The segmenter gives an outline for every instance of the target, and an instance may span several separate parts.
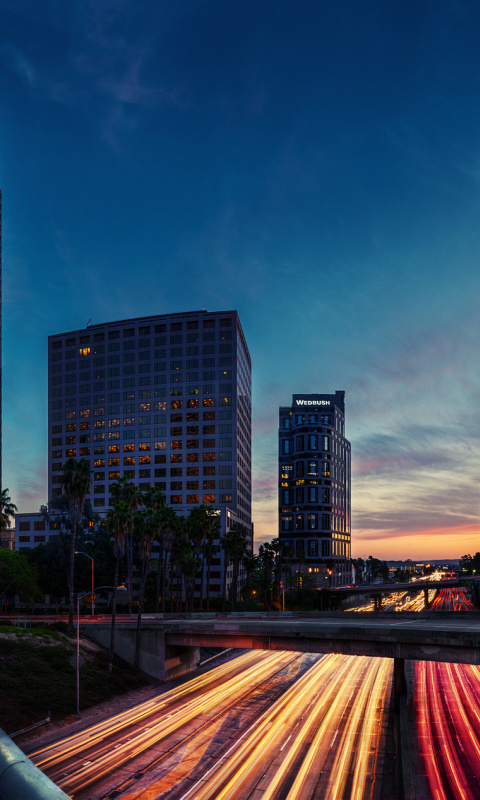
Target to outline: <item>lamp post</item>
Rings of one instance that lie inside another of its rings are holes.
[[[91,576],[92,586],[91,614],[94,615],[95,605],[94,582],[94,559],[87,554],[83,551],[75,551],[75,554],[82,554],[91,560],[92,564],[92,572]]]
[[[79,642],[80,638],[79,633],[80,609],[80,601],[90,593],[89,592],[82,594],[77,593],[77,625],[76,648],[76,713],[78,717],[80,715],[79,702],[79,681],[80,667]],[[114,591],[127,591],[126,587],[100,586],[95,590],[92,586],[93,592],[103,589],[110,589]]]

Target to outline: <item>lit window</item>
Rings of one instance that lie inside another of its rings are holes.
[[[82,357],[86,357],[86,356],[90,355],[90,347],[79,348],[79,355]]]
[[[203,503],[206,504],[214,504],[215,502],[215,494],[204,494],[203,497]]]

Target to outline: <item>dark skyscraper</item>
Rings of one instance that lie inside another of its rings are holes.
[[[168,504],[184,517],[198,504],[208,504],[218,511],[222,535],[237,521],[246,527],[250,546],[254,546],[251,515],[251,373],[250,356],[237,311],[209,312],[203,310],[131,319],[97,325],[49,337],[49,497],[61,494],[62,466],[69,457],[87,458],[92,472],[92,486],[88,496],[94,510],[102,514],[112,505],[111,486],[123,476],[137,484],[142,492],[153,486],[163,489]],[[213,595],[222,591],[222,563],[212,570],[210,587]]]
[[[322,586],[329,580],[328,569],[334,565],[332,580],[337,585],[350,583],[351,530],[350,525],[350,491],[351,453],[350,443],[345,437],[345,418],[344,391],[337,391],[334,395],[324,394],[293,395],[292,406],[279,408],[279,535],[283,544],[294,549],[298,557],[299,569],[311,578],[313,585]]]

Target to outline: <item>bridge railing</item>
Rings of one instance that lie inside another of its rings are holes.
[[[68,796],[57,786],[39,769],[32,762],[17,746],[4,731],[0,729],[0,800],[68,800]]]

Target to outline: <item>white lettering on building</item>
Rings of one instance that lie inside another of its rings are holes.
[[[307,400],[297,399],[296,401],[296,405],[303,406],[308,405],[306,406],[311,406],[330,405],[330,401],[326,400]]]

